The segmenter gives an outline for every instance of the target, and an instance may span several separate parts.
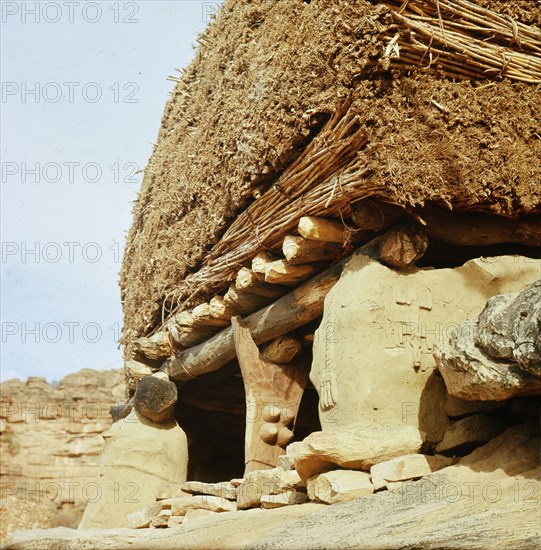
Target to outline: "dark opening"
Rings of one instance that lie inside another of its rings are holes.
[[[219,482],[242,477],[244,472],[244,454],[246,411],[245,394],[243,382],[237,362],[233,362],[221,369],[188,382],[179,389],[179,400],[177,404],[176,416],[180,425],[187,434],[189,449],[188,480],[208,482]],[[321,430],[318,414],[318,394],[309,382],[301,401],[294,431],[294,441],[300,441],[313,432]]]

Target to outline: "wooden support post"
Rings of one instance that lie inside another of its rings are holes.
[[[300,218],[298,225],[299,234],[303,237],[311,240],[331,242],[339,243],[343,243],[345,239],[345,228],[343,224],[337,221],[316,217],[306,216]]]
[[[289,235],[284,238],[282,249],[285,257],[289,264],[294,265],[298,265],[317,262],[334,260],[340,256],[343,251],[342,245],[338,243],[310,240],[302,237]]]
[[[253,471],[275,467],[279,456],[285,453],[284,449],[293,437],[293,430],[301,398],[308,379],[308,370],[299,366],[291,365],[277,365],[261,355],[247,327],[239,316],[231,319],[234,336],[234,343],[242,374],[245,389],[247,414],[245,442],[245,475]]]
[[[349,256],[324,272],[319,274],[275,302],[243,319],[257,345],[266,343],[281,335],[291,332],[322,316],[325,296],[338,280],[345,264],[350,260]],[[233,328],[229,327],[202,344],[186,350],[167,360],[161,368],[173,379],[179,381],[187,380],[218,369],[222,367],[235,358],[235,348],[233,338]],[[381,249],[386,250],[386,242],[401,237],[401,232],[388,231],[359,248],[356,254],[364,254],[379,260]],[[411,253],[407,257],[412,258]]]

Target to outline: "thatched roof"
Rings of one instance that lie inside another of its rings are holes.
[[[183,72],[164,111],[158,141],[148,165],[129,234],[121,276],[122,297],[125,316],[124,343],[151,332],[169,309],[191,296],[185,277],[210,264],[226,246],[218,241],[240,213],[270,190],[276,181],[291,181],[292,166],[312,146],[314,155],[323,150],[338,163],[328,173],[329,178],[345,169],[356,186],[356,197],[372,194],[408,207],[432,202],[456,210],[489,211],[512,217],[541,209],[541,90],[541,11],[536,0],[505,1],[477,0],[476,4],[500,12],[500,17],[479,10],[470,22],[451,9],[466,10],[470,2],[440,0],[440,14],[423,7],[434,3],[411,0],[399,14],[400,2],[332,0],[283,0],[279,2],[227,0],[218,17],[200,39],[200,47],[192,64]],[[339,110],[351,125],[342,137],[356,147],[332,149],[336,136],[329,126]],[[242,231],[258,234],[260,228],[239,225]],[[328,212],[340,218],[344,202]],[[475,32],[488,46],[469,39]],[[330,143],[320,132],[331,132]],[[314,172],[313,185],[322,183]],[[284,190],[276,186],[277,197]]]

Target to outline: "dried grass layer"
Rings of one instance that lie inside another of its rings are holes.
[[[500,81],[453,81],[440,74],[415,73],[383,69],[379,63],[396,25],[389,8],[378,2],[339,0],[284,0],[280,2],[227,0],[217,20],[200,38],[201,45],[191,66],[181,76],[165,108],[157,144],[145,172],[142,189],[135,207],[121,274],[121,288],[125,319],[123,343],[150,332],[161,321],[164,299],[171,296],[189,273],[196,271],[235,216],[261,195],[300,154],[347,96],[352,96],[351,109],[367,139],[359,153],[370,172],[369,184],[384,190],[389,200],[412,206],[433,202],[460,209],[484,210],[514,216],[541,208],[541,91],[538,85]],[[525,23],[541,23],[537,1],[499,2],[484,0],[478,4],[502,10]]]

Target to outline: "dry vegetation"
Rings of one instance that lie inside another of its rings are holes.
[[[541,140],[539,135],[541,104],[540,85],[508,81],[497,74],[488,74],[493,80],[474,82],[445,78],[436,64],[430,67],[431,74],[401,71],[393,59],[388,70],[382,58],[398,24],[389,7],[380,2],[337,0],[284,0],[280,2],[227,0],[216,22],[204,34],[193,64],[183,72],[165,109],[158,141],[146,171],[127,245],[121,278],[125,316],[124,343],[151,331],[162,316],[164,298],[169,309],[188,296],[178,291],[187,275],[212,262],[225,248],[219,243],[211,256],[207,254],[238,214],[259,197],[265,196],[277,178],[288,179],[286,170],[312,141],[348,96],[352,101],[348,114],[355,122],[355,130],[363,139],[356,163],[365,190],[379,191],[390,200],[409,206],[433,201],[460,210],[489,210],[512,216],[539,209],[541,202]],[[526,24],[540,24],[541,18],[536,0],[515,2],[481,1],[477,4],[498,10]],[[245,241],[254,240],[256,229],[245,222],[229,232],[247,232]],[[275,217],[271,216],[262,229],[270,228]],[[212,274],[220,277],[219,267]]]

